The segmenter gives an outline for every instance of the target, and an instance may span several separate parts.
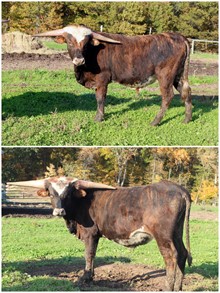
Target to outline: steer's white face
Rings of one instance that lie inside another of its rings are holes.
[[[63,192],[70,182],[74,182],[78,179],[70,180],[72,181],[68,180],[69,179],[65,177],[60,177],[59,179],[51,181],[50,182],[53,188],[58,194],[60,196]]]
[[[76,40],[78,44],[85,39],[85,37],[92,34],[92,31],[89,29],[85,27],[69,26],[67,27],[66,28],[65,26],[64,31],[67,33],[72,35]]]

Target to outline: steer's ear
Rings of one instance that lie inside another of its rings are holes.
[[[92,45],[97,46],[100,44],[99,40],[98,40],[94,38],[92,38],[91,43]]]
[[[87,194],[85,190],[83,189],[79,189],[77,190],[76,191],[76,197],[81,198],[81,197],[85,197]]]
[[[49,196],[49,192],[48,191],[44,189],[41,189],[37,191],[37,195],[42,197],[46,197]]]
[[[66,43],[66,41],[65,37],[61,36],[57,36],[54,41],[57,43],[61,44]]]

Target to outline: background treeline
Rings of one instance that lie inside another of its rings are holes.
[[[3,149],[2,162],[2,182],[38,179],[51,176],[67,176],[115,185],[126,186],[142,185],[166,179],[179,183],[186,187],[191,192],[194,202],[205,202],[217,203],[218,189],[218,152],[217,148],[117,148],[92,148],[86,147],[82,148],[11,148]]]
[[[2,2],[2,18],[6,19],[10,19],[9,27],[10,31],[18,30],[30,34],[52,29],[59,28],[69,24],[83,24],[88,26],[95,30],[99,30],[103,25],[103,31],[110,32],[130,34],[130,35],[139,34],[157,33],[167,31],[178,31],[188,37],[203,39],[218,40],[218,2],[167,2],[163,3],[159,2],[46,2],[42,1],[36,2],[25,2]]]

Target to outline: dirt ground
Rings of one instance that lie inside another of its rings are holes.
[[[11,70],[34,69],[40,69],[38,68],[45,69],[54,70],[65,69],[69,69],[73,68],[71,60],[68,53],[64,53],[54,54],[42,54],[20,53],[22,54],[16,53],[11,53],[13,54],[6,53],[2,55],[2,70]],[[210,62],[204,63],[204,61],[198,60],[192,60],[190,66],[190,75],[218,75],[218,62]]]
[[[41,276],[45,275],[56,278],[60,280],[67,280],[73,283],[74,288],[78,287],[79,291],[148,291],[155,292],[164,290],[165,282],[165,269],[156,269],[146,265],[126,263],[119,263],[105,264],[99,263],[95,269],[95,275],[93,281],[88,283],[83,283],[78,280],[83,275],[83,264],[79,265],[75,264],[71,265],[60,265],[55,268],[54,265],[50,265],[42,267],[27,270],[27,273],[34,276]],[[203,281],[204,283],[204,276],[195,273],[186,275],[183,282],[183,291],[192,291],[196,290],[202,291],[207,289],[198,286]]]

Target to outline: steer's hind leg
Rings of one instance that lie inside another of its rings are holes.
[[[151,125],[154,126],[158,125],[162,119],[165,113],[168,108],[171,101],[174,95],[173,89],[173,85],[171,84],[165,86],[161,85],[160,84],[160,88],[162,96],[162,102],[160,111],[158,113],[152,122]]]
[[[183,122],[186,123],[187,123],[192,120],[192,102],[191,93],[191,89],[187,80],[180,79],[179,81],[175,81],[174,84],[174,86],[180,94],[181,95],[181,99],[184,101],[185,105],[185,118]]]
[[[174,291],[175,277],[176,276],[177,260],[178,254],[177,256],[177,251],[172,240],[170,239],[163,239],[161,238],[157,240],[157,243],[160,251],[164,259],[166,267],[166,290],[169,291]]]
[[[185,265],[187,257],[188,254],[183,242],[182,239],[175,238],[177,239],[174,241],[176,249],[177,249],[178,253],[178,262],[176,272],[175,282],[174,289],[176,291],[181,291],[182,289],[182,285],[184,274],[185,269]]]
[[[186,259],[187,259],[188,253],[186,249],[182,239],[183,237],[183,229],[185,213],[184,215],[183,213],[182,218],[183,219],[179,219],[179,222],[177,222],[174,234],[173,241],[174,239],[174,244],[178,254],[178,261],[177,265],[175,282],[174,289],[176,291],[181,291],[182,289],[182,284],[184,275]]]

